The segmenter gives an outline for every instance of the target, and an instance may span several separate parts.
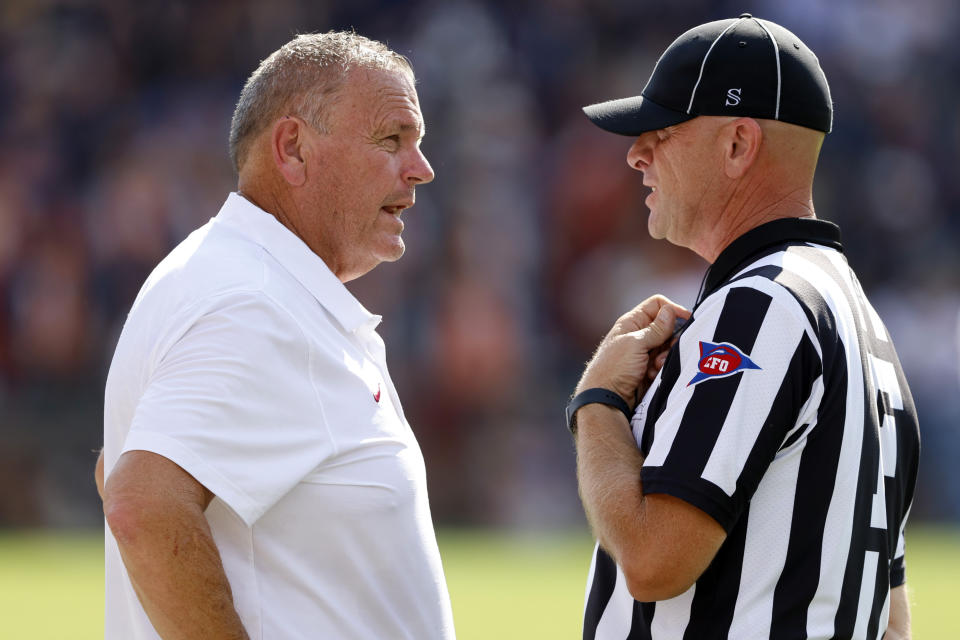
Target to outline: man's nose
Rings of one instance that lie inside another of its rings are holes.
[[[652,159],[652,151],[656,140],[656,136],[655,132],[647,132],[638,137],[628,151],[627,156],[627,162],[630,167],[639,171],[644,171],[649,165]]]
[[[404,176],[406,182],[412,185],[430,183],[436,176],[432,167],[421,150],[417,148],[414,153],[413,159]]]

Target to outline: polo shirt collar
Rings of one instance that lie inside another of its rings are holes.
[[[330,312],[346,331],[353,333],[374,331],[383,317],[370,313],[333,273],[325,262],[311,250],[302,240],[270,214],[237,193],[231,192],[215,219],[216,224],[223,224],[261,246],[266,251],[314,296],[319,303]]]
[[[793,242],[821,244],[842,251],[840,228],[832,222],[811,218],[784,218],[765,223],[741,235],[723,250],[707,271],[699,300],[703,300],[730,278],[751,258],[758,257],[761,252]]]

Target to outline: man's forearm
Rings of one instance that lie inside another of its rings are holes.
[[[640,528],[638,518],[642,509],[643,496],[640,475],[643,458],[621,413],[616,409],[600,404],[591,404],[580,408],[577,417],[577,467],[580,495],[588,521],[599,543],[619,562],[620,550],[634,545]]]
[[[131,451],[123,454],[107,479],[104,494],[104,512],[139,600],[159,635],[165,640],[242,640],[248,638],[233,604],[232,594],[220,557],[204,512],[214,495],[171,460],[146,451]]]
[[[581,498],[587,518],[599,542],[623,568],[624,553],[638,548],[642,533],[644,500],[640,476],[643,459],[634,439],[628,422],[620,411],[602,404],[587,404],[577,411],[577,469]],[[577,386],[576,392],[595,387],[609,389],[624,398],[632,398],[643,393],[650,385],[650,374],[663,364],[651,360],[650,353],[669,343],[676,316],[689,317],[689,312],[661,296],[652,296],[621,317],[604,339],[588,365]]]
[[[623,573],[628,590],[635,599],[645,602],[663,600],[680,595],[696,581],[710,563],[726,537],[724,529],[709,515],[687,502],[666,494],[644,495],[641,474],[643,457],[622,414],[616,409],[602,405],[585,405],[577,414],[578,479],[585,512],[599,543],[613,558]]]
[[[889,620],[887,629],[883,637],[886,640],[910,640],[911,636],[910,608],[906,585],[901,585],[890,590],[890,597]]]
[[[641,477],[643,458],[624,415],[617,409],[601,404],[588,404],[578,409],[576,442],[578,457],[577,468],[581,497],[588,520],[600,544],[614,559],[624,574],[628,589],[635,599],[647,602],[671,598],[687,590],[708,566],[725,538],[725,531],[711,516],[687,502],[666,494],[644,495]],[[633,398],[646,392],[655,371],[661,367],[666,353],[651,357],[653,353],[671,339],[676,317],[689,317],[689,313],[661,296],[653,296],[622,316],[595,353],[577,386],[578,393],[591,388],[609,389],[623,398]]]
[[[248,638],[233,603],[231,590],[222,566],[220,556],[202,512],[193,514],[179,513],[173,521],[162,521],[149,515],[130,518],[139,524],[122,523],[117,526],[111,523],[124,563],[140,602],[158,633],[165,640],[186,640],[216,638],[227,640],[240,640]],[[136,531],[123,528],[136,526]]]

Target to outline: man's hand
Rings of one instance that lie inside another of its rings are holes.
[[[620,317],[600,345],[589,363],[576,389],[575,394],[592,387],[606,388],[617,393],[625,399],[631,407],[636,405],[638,397],[643,394],[665,361],[677,317],[687,319],[691,316],[688,310],[661,295],[655,295],[645,300],[635,308]]]

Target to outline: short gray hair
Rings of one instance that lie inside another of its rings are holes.
[[[348,73],[355,68],[406,72],[413,78],[412,66],[406,57],[391,50],[384,44],[349,31],[332,31],[325,33],[300,34],[262,61],[245,83],[232,118],[229,140],[230,158],[237,172],[246,160],[251,141],[268,125],[281,115],[298,115],[319,131],[326,131],[325,109],[334,99]]]

